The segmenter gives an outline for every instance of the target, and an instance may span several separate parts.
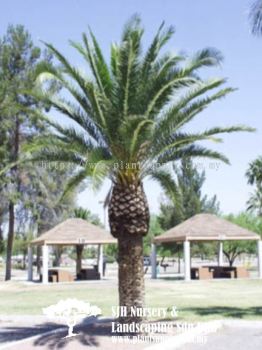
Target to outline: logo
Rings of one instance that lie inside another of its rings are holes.
[[[68,328],[68,334],[65,338],[76,336],[78,334],[72,331],[75,325],[85,318],[88,317],[101,315],[101,309],[95,305],[90,305],[90,303],[86,302],[76,299],[67,299],[65,300],[60,300],[58,303],[42,309],[44,315],[59,322],[67,324]]]

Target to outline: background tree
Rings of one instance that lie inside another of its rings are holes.
[[[223,252],[228,260],[229,266],[233,266],[236,258],[243,254],[256,254],[256,243],[251,241],[225,241],[223,245]],[[262,219],[247,213],[241,213],[237,215],[232,214],[225,216],[225,219],[230,221],[244,228],[248,229],[261,235],[262,236]]]
[[[184,158],[181,162],[180,167],[176,166],[173,167],[173,172],[170,176],[160,177],[159,180],[165,192],[166,198],[161,206],[160,222],[162,227],[166,230],[199,213],[204,212],[219,214],[219,204],[215,195],[209,199],[206,195],[202,195],[202,188],[205,181],[205,171],[199,172],[196,166],[194,166],[192,160],[189,158]]]
[[[130,317],[131,307],[142,307],[144,303],[143,248],[143,237],[147,234],[149,226],[149,213],[147,200],[143,188],[143,180],[147,175],[157,179],[160,172],[164,172],[164,165],[186,157],[204,157],[218,159],[229,162],[224,155],[200,145],[198,141],[206,140],[219,141],[218,134],[252,129],[240,126],[222,128],[216,127],[200,132],[191,133],[185,131],[185,126],[200,112],[213,102],[232,92],[233,88],[223,87],[225,79],[202,80],[198,71],[203,67],[214,66],[221,63],[221,54],[215,49],[207,48],[200,51],[188,60],[185,56],[166,53],[162,55],[160,51],[172,36],[174,31],[172,27],[165,29],[162,24],[145,54],[142,50],[142,39],[144,31],[139,18],[135,15],[124,27],[120,43],[111,45],[110,65],[106,62],[97,41],[91,31],[90,38],[83,34],[83,43],[72,43],[86,61],[92,75],[91,78],[75,67],[55,48],[48,43],[47,46],[58,60],[60,65],[44,64],[38,69],[40,82],[53,80],[59,82],[71,95],[74,101],[65,99],[61,94],[48,94],[44,90],[32,93],[48,103],[69,118],[73,124],[66,126],[51,122],[57,133],[47,139],[38,139],[38,152],[33,145],[34,151],[31,160],[67,161],[77,165],[76,173],[68,181],[68,191],[88,177],[97,188],[107,176],[113,182],[109,205],[109,222],[112,235],[118,239],[119,285],[119,304],[127,306],[128,316],[124,321],[129,322],[135,320]]]
[[[94,214],[93,214],[88,210],[84,208],[80,207],[78,207],[74,209],[74,217],[76,218],[80,218],[89,222],[95,225],[101,226],[101,222],[98,216]],[[80,273],[82,266],[82,258],[84,246],[83,244],[79,244],[77,245],[76,246],[76,262],[77,266],[76,269],[77,273]]]
[[[151,214],[150,217],[150,221],[148,234],[145,237],[143,242],[144,244],[144,254],[148,256],[150,256],[151,252],[151,244],[154,237],[162,233],[163,231],[163,229],[160,224],[158,216],[154,214]]]
[[[160,178],[161,184],[165,192],[165,196],[160,206],[159,223],[164,230],[167,230],[175,226],[193,216],[199,213],[208,213],[219,214],[219,203],[215,194],[211,199],[202,194],[202,189],[205,179],[205,171],[199,171],[190,158],[186,158],[181,161],[180,166],[173,166],[173,174]],[[211,243],[194,243],[192,246],[192,255],[199,254],[203,260],[207,256],[209,256],[215,252],[215,245]],[[162,252],[163,256],[168,256],[173,254],[177,255],[179,260],[182,254],[182,248],[180,244],[163,245]]]
[[[1,123],[1,133],[4,134],[5,144],[3,165],[17,162],[21,153],[21,146],[34,135],[42,131],[43,125],[42,119],[36,117],[35,110],[43,108],[43,103],[24,93],[24,90],[32,89],[34,82],[34,71],[38,63],[48,59],[41,56],[41,50],[37,47],[35,47],[28,32],[21,25],[15,26],[9,25],[7,32],[0,41],[0,82],[2,82],[8,94],[8,107],[1,112],[1,118],[4,122],[4,127]],[[22,194],[21,190],[22,174],[23,171],[21,166],[15,164],[5,176],[6,181],[4,188],[8,198],[8,231],[6,261],[6,269],[5,280],[11,279],[11,264],[12,250],[15,228],[15,213],[16,207],[21,199]]]
[[[80,218],[89,222],[93,224],[98,226],[102,226],[101,222],[98,215],[94,214],[91,213],[91,211],[82,207],[78,207],[74,209],[73,216],[76,218]]]
[[[262,216],[262,158],[261,156],[259,157],[249,164],[249,167],[246,173],[246,176],[249,184],[255,187],[255,191],[251,194],[249,199],[247,203],[247,210],[257,214],[258,216]]]
[[[6,80],[3,74],[0,77],[0,173],[8,163],[10,159],[10,141],[9,132],[12,127],[11,119],[13,114],[17,112],[17,106],[14,102],[12,98],[12,87]],[[3,232],[3,227],[5,222],[8,217],[9,200],[11,192],[10,177],[5,173],[1,173],[0,178],[0,194],[1,198],[0,207],[0,247],[2,254],[4,249]]]
[[[7,115],[8,110],[10,111],[9,99],[8,97],[7,88],[1,78],[0,83],[0,171],[3,169],[6,163],[7,143],[7,138],[8,120],[5,120],[4,115]],[[0,177],[0,199],[1,197],[0,206],[0,253],[3,253],[4,249],[4,237],[3,232],[4,228],[3,227],[6,217],[8,207],[7,184],[7,178],[5,174],[1,174]]]

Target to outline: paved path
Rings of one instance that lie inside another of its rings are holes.
[[[250,349],[255,350],[262,350],[262,325],[260,321],[259,323],[253,322],[249,323],[245,322],[246,323],[239,322],[239,324],[233,322],[231,326],[229,323],[216,333],[207,335],[207,344],[188,344],[183,346],[178,349],[181,350],[233,350],[246,350]]]
[[[25,339],[36,335],[40,335],[50,331],[58,329],[64,326],[55,323],[49,322],[45,317],[39,316],[0,316],[0,349],[4,344],[9,344],[13,342]]]
[[[78,336],[68,339],[64,338],[67,333],[67,328],[61,331],[61,325],[47,323],[44,317],[20,316],[11,319],[7,316],[4,318],[0,319],[0,349],[4,348],[12,350],[31,350],[35,349],[48,350],[62,349],[69,350],[76,350],[85,349],[88,347],[99,350],[109,350],[114,348],[116,350],[139,350],[147,348],[150,344],[149,343],[139,344],[113,343],[110,332],[111,325],[107,322],[96,324],[87,323],[77,326],[75,330]],[[187,350],[246,350],[250,349],[255,350],[262,350],[262,321],[254,321],[224,320],[224,326],[216,333],[211,333],[206,336],[207,342],[206,344],[189,343],[179,347],[174,346],[174,349]],[[159,344],[159,349],[165,350],[165,343]],[[47,334],[43,334],[52,329],[57,331]],[[175,338],[172,344],[171,349],[175,343]],[[34,338],[24,339],[34,336]],[[202,339],[200,335],[198,341]]]
[[[36,336],[28,339],[24,339],[17,342],[12,341],[7,343],[3,343],[0,349],[18,350],[32,350],[36,349],[41,350],[54,350],[58,349],[73,350],[80,350],[90,348],[98,350],[139,350],[143,349],[151,343],[134,344],[121,341],[113,341],[110,333],[111,325],[112,324],[106,323],[104,324],[89,324],[75,327],[74,331],[77,335],[74,337],[66,338],[67,332],[67,327],[62,331],[58,329],[54,332],[43,334],[39,334]]]

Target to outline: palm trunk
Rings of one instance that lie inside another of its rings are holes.
[[[144,305],[144,283],[143,260],[143,240],[141,236],[134,237],[132,236],[125,236],[118,239],[118,254],[119,268],[118,272],[119,284],[119,302],[120,306],[126,306],[127,314],[123,317],[121,317],[121,321],[125,323],[132,322],[138,322],[143,319],[137,315],[131,316],[131,309],[142,308]]]
[[[12,257],[12,253],[14,234],[14,221],[15,223],[14,214],[14,205],[11,201],[9,204],[9,227],[7,243],[6,263],[6,270],[5,279],[6,281],[11,279],[11,275]]]
[[[127,314],[120,318],[122,322],[128,323],[141,321],[142,317],[138,315],[131,317],[131,309],[140,308],[144,306],[144,283],[143,260],[143,237],[147,234],[149,226],[149,212],[148,205],[142,184],[134,185],[126,185],[116,184],[113,189],[109,205],[109,220],[112,235],[118,239],[119,288],[119,306],[126,307]]]

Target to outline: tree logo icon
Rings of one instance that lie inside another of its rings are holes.
[[[101,309],[95,305],[90,305],[90,303],[79,300],[74,298],[75,299],[60,300],[58,303],[42,309],[43,310],[43,314],[50,318],[63,323],[67,324],[68,328],[68,334],[66,338],[75,336],[78,334],[73,332],[73,329],[75,325],[85,318],[88,317],[101,315]]]

